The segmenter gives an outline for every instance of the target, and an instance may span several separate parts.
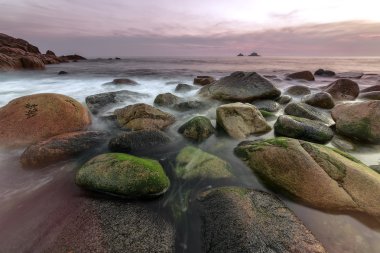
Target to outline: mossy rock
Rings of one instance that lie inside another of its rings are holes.
[[[191,139],[198,142],[202,142],[210,136],[215,132],[215,129],[208,118],[203,116],[196,116],[181,126],[178,131],[180,133],[185,137],[189,139]]]
[[[215,156],[205,152],[200,149],[191,146],[187,146],[180,151],[176,158],[176,166],[175,170],[177,177],[178,177],[184,180],[201,179],[219,179],[232,178],[233,176],[230,165],[225,161]]]
[[[261,110],[263,109],[259,110],[262,115],[265,119],[272,119],[276,117],[276,115],[274,113],[266,111],[267,110]]]
[[[129,198],[142,198],[158,196],[166,192],[170,185],[170,182],[162,167],[158,161],[136,157],[131,155],[119,153],[107,153],[95,157],[83,165],[78,171],[76,175],[76,184],[87,189],[111,194],[120,195]]]

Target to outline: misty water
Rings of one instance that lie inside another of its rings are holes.
[[[380,84],[380,58],[283,58],[249,57],[211,58],[202,57],[198,58],[138,58],[118,60],[97,59],[74,63],[47,66],[46,70],[0,73],[0,107],[13,99],[21,96],[44,92],[61,93],[72,97],[83,103],[87,96],[99,93],[124,89],[147,94],[148,96],[127,102],[123,106],[140,102],[152,105],[155,96],[161,93],[170,92],[182,97],[193,97],[197,90],[186,93],[176,93],[175,88],[178,83],[192,84],[193,78],[198,75],[209,75],[219,78],[237,70],[246,71],[255,71],[267,77],[281,90],[296,84],[308,85],[314,93],[321,87],[330,84],[335,78],[318,77],[315,82],[303,82],[285,79],[286,74],[296,71],[307,70],[314,71],[319,68],[330,69],[336,72],[364,72],[364,77],[355,80],[362,88]],[[23,149],[0,150],[0,252],[39,252],[55,240],[58,234],[80,203],[80,197],[89,193],[74,185],[74,175],[77,168],[96,153],[107,152],[107,142],[101,147],[76,159],[58,163],[42,169],[23,169],[18,161]],[[380,223],[365,215],[334,213],[330,213],[308,207],[294,201],[277,191],[276,193],[303,222],[323,244],[329,252],[380,252]],[[239,142],[217,133],[198,146],[203,150],[216,155],[229,162],[237,179],[232,184],[272,192],[244,163],[233,154],[233,150]],[[174,158],[182,146],[190,144],[177,133],[178,127],[193,116],[193,113],[165,110],[176,115],[177,122],[167,130],[176,139],[175,144],[166,149],[154,150],[147,150],[138,155],[154,158],[161,161],[170,178]],[[199,234],[195,225],[195,217],[188,213],[177,222],[177,251],[195,252],[199,250]],[[172,213],[172,203],[181,197],[182,186],[173,181],[170,190],[162,197],[145,204],[170,220],[176,220]],[[380,158],[380,146],[358,144],[358,148],[350,154],[368,165],[378,165]],[[102,85],[115,79],[125,77],[138,81],[139,85],[129,86]],[[223,182],[203,182],[185,186],[201,189],[223,185]],[[111,131],[106,124],[94,118],[92,129]],[[215,107],[200,113],[207,116],[215,123]],[[262,136],[250,136],[250,140],[273,137],[273,131]],[[68,75],[56,75],[61,70],[68,71]],[[186,204],[180,209],[186,213]],[[283,114],[281,109],[277,114]],[[269,122],[274,124],[275,119]]]

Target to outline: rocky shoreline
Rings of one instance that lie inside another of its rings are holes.
[[[68,96],[51,93],[35,94],[14,99],[0,109],[0,143],[3,148],[25,148],[19,159],[26,171],[42,169],[48,165],[92,155],[76,168],[74,181],[83,190],[80,202],[71,220],[46,247],[46,252],[126,252],[171,252],[186,251],[188,246],[180,243],[177,229],[191,217],[194,221],[192,228],[197,227],[199,246],[189,246],[193,251],[212,252],[327,252],[324,246],[292,211],[275,194],[285,195],[296,202],[319,210],[341,214],[359,213],[373,219],[375,223],[380,221],[380,174],[346,152],[358,142],[376,144],[380,143],[380,101],[366,96],[367,101],[354,101],[365,93],[378,91],[378,87],[371,87],[361,91],[354,78],[338,77],[330,84],[317,90],[311,90],[305,83],[311,83],[321,76],[336,76],[331,70],[317,70],[314,74],[309,71],[292,73],[286,76],[301,83],[282,91],[270,80],[255,72],[236,71],[218,80],[210,76],[196,76],[192,85],[179,82],[175,90],[184,94],[198,89],[194,97],[182,97],[169,93],[158,94],[152,105],[136,102],[136,98],[146,95],[128,90],[128,85],[141,85],[130,79],[116,79],[104,85],[119,85],[121,90],[91,95],[86,98],[85,105]],[[240,142],[234,149],[233,153],[271,189],[281,189],[274,194],[248,188],[237,183],[232,164],[201,146],[208,138],[232,139]],[[172,149],[169,156],[163,156],[158,152],[152,157],[140,155],[143,150],[163,150],[175,146],[178,137],[173,131],[179,134],[186,145]],[[31,44],[26,44],[23,51],[45,64],[43,56]],[[159,204],[164,198],[166,203],[165,216],[146,206]],[[93,129],[93,121],[105,122],[106,129]],[[195,114],[191,119],[183,121],[176,114]],[[82,225],[84,233],[75,239],[73,233]],[[9,66],[16,66],[14,59],[22,59],[15,55]],[[266,138],[265,134],[273,132],[276,138]],[[330,142],[338,148],[324,145]],[[275,121],[274,125],[269,123],[269,118]],[[88,235],[93,239],[87,243]]]

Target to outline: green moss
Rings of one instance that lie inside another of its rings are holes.
[[[371,131],[371,127],[370,120],[369,118],[365,118],[361,120],[356,122],[351,122],[338,126],[338,132],[340,132],[345,135],[359,139],[364,140],[371,140],[372,136]]]
[[[328,147],[328,148],[342,156],[354,162],[361,164],[363,164],[362,162],[349,154],[336,148]]]
[[[263,117],[266,118],[273,118],[277,116],[273,113],[271,112],[269,112],[265,110],[259,109],[261,110],[259,110]]]

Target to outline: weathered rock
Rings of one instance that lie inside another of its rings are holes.
[[[319,253],[326,252],[323,246],[293,213],[280,200],[269,193],[248,189],[236,187],[222,187],[207,191],[202,193],[198,199],[198,203],[200,206],[201,224],[202,246],[202,251],[211,253],[228,252],[252,252],[281,252],[294,253],[292,252]]]
[[[376,172],[380,174],[380,165],[370,165],[372,166],[368,166]]]
[[[181,126],[178,131],[180,133],[185,137],[189,139],[191,139],[195,141],[201,142],[208,138],[210,136],[215,132],[215,129],[208,118],[203,116],[196,116]]]
[[[291,103],[286,106],[284,110],[285,114],[303,118],[305,118],[313,120],[318,120],[323,122],[327,125],[330,126],[335,124],[335,123],[330,116],[330,115],[314,107],[304,103]]]
[[[175,89],[176,92],[186,92],[197,89],[197,87],[190,85],[182,83],[181,83],[177,85]]]
[[[114,114],[116,115],[118,123],[121,128],[133,130],[155,129],[159,129],[161,130],[166,128],[175,122],[175,117],[172,115],[146,104],[140,103],[138,104],[130,105],[123,108],[115,110]]]
[[[334,101],[332,97],[329,93],[325,92],[319,92],[317,93],[308,95],[302,98],[302,102],[303,102],[312,106],[321,108],[326,109],[330,109],[334,107],[335,105]]]
[[[333,139],[331,141],[332,144],[336,147],[344,151],[351,151],[355,150],[355,147],[353,143],[352,143],[348,140],[338,135],[334,135]]]
[[[334,134],[332,130],[327,126],[323,123],[319,121],[306,119],[293,116],[281,115],[283,116],[279,116],[275,124],[274,123],[274,128],[276,135],[284,136],[303,140],[320,143],[327,143],[333,138]]]
[[[45,69],[45,65],[43,61],[35,56],[24,56],[20,58],[20,60],[24,69],[39,70]]]
[[[254,101],[252,104],[257,108],[260,110],[263,110],[269,112],[275,112],[279,111],[280,107],[280,105],[276,102],[272,100],[257,100],[259,101]]]
[[[310,94],[311,92],[310,88],[306,86],[300,85],[296,85],[288,88],[285,92],[287,94],[294,96],[301,96]]]
[[[22,165],[28,167],[40,167],[44,166],[60,161],[72,158],[84,152],[97,147],[107,140],[108,134],[104,132],[92,131],[81,131],[77,132],[69,133],[52,137],[46,140],[33,144],[27,148],[23,153],[20,158]]]
[[[380,101],[376,100],[377,101],[372,101],[356,103],[348,103],[337,105],[332,111],[332,117],[336,122],[336,126],[337,132],[348,137],[364,141],[373,142],[380,142]]]
[[[132,152],[149,149],[150,148],[156,148],[170,143],[171,141],[170,137],[165,133],[161,131],[157,130],[139,130],[141,131],[136,131],[124,133],[118,136],[111,139],[109,143],[109,147],[111,151],[116,152]]]
[[[287,104],[292,100],[292,97],[287,95],[283,95],[277,99],[276,98],[276,102],[282,105]]]
[[[222,78],[215,83],[204,87],[198,92],[202,96],[208,97],[219,100],[233,101],[244,102],[251,102],[257,99],[271,99],[279,97],[281,95],[281,91],[276,88],[271,82],[255,72],[235,72],[228,76]]]
[[[53,51],[49,50],[47,50],[45,54],[49,56],[56,56],[56,55]]]
[[[361,72],[342,72],[344,73],[339,73],[335,76],[338,78],[346,78],[359,79],[365,74]]]
[[[250,104],[244,104],[237,102],[239,103],[234,103],[222,105],[217,108],[216,113],[217,118],[216,120],[218,125],[222,127],[230,136],[236,139],[243,139],[250,135],[250,134],[267,132],[271,130],[271,128],[265,120],[258,109],[254,106]]]
[[[90,190],[111,194],[120,195],[129,198],[144,198],[158,196],[166,192],[170,185],[169,180],[162,167],[158,161],[136,157],[131,155],[119,153],[109,153],[105,154],[99,155],[87,162],[77,171],[76,178],[76,184]]]
[[[359,93],[360,92],[359,87],[357,83],[349,79],[339,79],[327,86],[324,90],[326,92],[331,94],[334,99],[339,100],[355,100]]]
[[[328,77],[332,77],[336,75],[336,73],[335,72],[330,70],[319,69],[313,74],[316,76]]]
[[[276,114],[274,114],[274,113],[263,110],[259,110],[262,115],[265,119],[272,119],[276,118]]]
[[[135,81],[127,78],[117,78],[119,79],[115,79],[110,83],[108,84],[123,85],[134,85],[139,84]]]
[[[287,78],[300,80],[313,81],[315,80],[314,75],[309,71],[300,71],[302,72],[297,72],[287,75]]]
[[[364,92],[360,93],[359,98],[369,100],[380,100],[380,91],[372,91],[370,92]]]
[[[177,103],[173,106],[173,109],[180,111],[198,110],[203,109],[207,107],[206,103],[205,103],[201,101],[195,100],[191,100],[193,101],[185,101]]]
[[[219,179],[232,178],[231,168],[229,164],[225,161],[215,156],[205,152],[200,149],[191,146],[187,146],[180,151],[176,158],[176,165],[175,172],[178,178],[185,180],[190,180],[197,179],[195,180],[206,179]]]
[[[154,101],[154,104],[161,106],[170,106],[176,104],[180,99],[181,98],[177,96],[172,94],[173,93],[165,93],[157,95]]]
[[[3,71],[7,71],[11,70],[22,69],[23,68],[22,63],[18,60],[20,59],[15,59],[7,55],[0,53],[0,70]]]
[[[198,76],[195,78],[194,79],[193,83],[195,84],[204,86],[207,85],[214,83],[216,81],[214,77],[208,76]]]
[[[361,92],[369,92],[376,91],[380,91],[380,85],[375,85],[368,87],[361,90]]]
[[[65,71],[64,71],[60,71],[59,70],[58,75],[65,75],[69,73]]]
[[[92,113],[96,115],[96,114],[100,114],[105,112],[110,109],[124,102],[135,102],[138,100],[136,99],[144,98],[148,97],[148,95],[136,92],[134,92],[126,90],[121,90],[121,91],[102,93],[89,96],[85,99],[87,106],[91,112]]]
[[[246,142],[236,148],[235,153],[242,159],[267,182],[283,189],[293,196],[308,204],[317,208],[335,211],[352,211],[361,212],[375,216],[380,216],[380,199],[378,196],[380,189],[380,175],[375,172],[359,161],[344,152],[321,145],[284,137],[248,143]]]
[[[78,102],[70,97],[58,94],[48,93],[43,93],[20,97],[13,100],[3,107],[0,108],[0,146],[18,146],[27,145],[37,141],[41,141],[56,135],[83,130],[91,123],[91,119],[87,110]]]

